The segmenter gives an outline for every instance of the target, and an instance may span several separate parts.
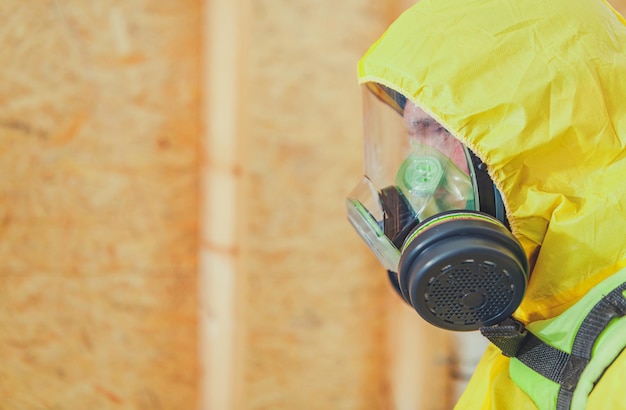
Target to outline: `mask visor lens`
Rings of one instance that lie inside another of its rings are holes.
[[[391,241],[384,233],[382,208],[380,204],[378,195],[370,180],[365,178],[357,187],[346,201],[347,213],[348,219],[359,235],[373,252],[385,269],[395,272],[397,272],[400,256],[399,250],[395,247]]]

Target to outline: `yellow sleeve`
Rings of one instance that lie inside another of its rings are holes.
[[[466,409],[476,410],[480,409],[485,410],[521,409],[534,410],[538,409],[534,403],[509,377],[509,359],[503,355],[497,347],[490,345],[479,363],[464,393],[455,407],[456,410],[462,410]]]

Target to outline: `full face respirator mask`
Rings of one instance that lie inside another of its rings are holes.
[[[508,318],[517,309],[525,293],[528,276],[528,261],[520,244],[509,230],[502,200],[480,159],[429,115],[399,93],[376,83],[367,83],[364,88],[365,176],[346,200],[348,220],[388,272],[390,282],[400,296],[431,324],[449,330],[467,331],[497,324]]]

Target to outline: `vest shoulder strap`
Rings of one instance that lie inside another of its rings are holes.
[[[520,385],[533,399],[540,408],[555,408],[559,410],[570,409],[577,388],[584,372],[593,358],[593,350],[599,337],[614,319],[626,317],[626,280],[608,291],[601,292],[580,324],[570,345],[557,347],[545,341],[541,334],[537,335],[525,328],[522,323],[511,319],[494,326],[481,328],[481,333],[502,350],[503,354],[518,361],[539,376],[550,381],[547,389],[536,389],[537,381],[530,382],[527,389]],[[615,359],[624,348],[626,341],[622,341],[620,345],[612,349],[616,351],[611,361]],[[536,391],[542,392],[543,397],[537,397]],[[592,380],[594,385],[598,380]],[[588,392],[594,387],[591,385]]]

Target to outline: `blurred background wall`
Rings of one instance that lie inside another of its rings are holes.
[[[198,396],[197,382],[199,375],[197,325],[199,176],[200,116],[199,109],[201,3],[197,1],[0,1],[0,275],[0,409],[193,409]]]
[[[0,247],[0,409],[451,409],[485,344],[472,334],[455,338],[424,323],[392,293],[381,269],[346,221],[343,200],[362,175],[361,102],[355,67],[358,58],[412,0],[298,0],[112,0],[101,2],[38,0],[0,2]],[[626,11],[626,1],[613,1],[618,10]]]

